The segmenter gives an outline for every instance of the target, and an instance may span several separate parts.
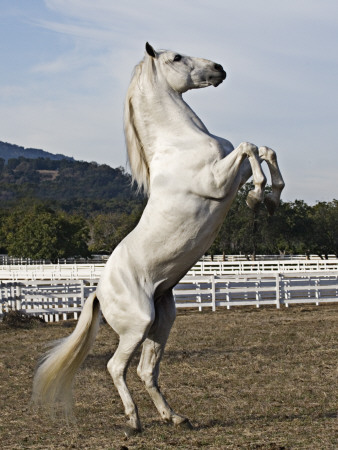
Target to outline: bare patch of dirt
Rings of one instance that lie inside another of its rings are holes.
[[[57,177],[59,175],[59,171],[57,170],[37,170],[41,177],[44,181],[48,180],[49,181],[54,181]]]
[[[267,307],[259,309],[247,308],[219,309],[216,313],[204,312],[179,311],[161,367],[160,383],[163,390],[174,409],[190,418],[195,430],[182,430],[162,423],[136,374],[137,360],[133,361],[128,374],[128,383],[138,406],[144,429],[140,436],[124,440],[122,430],[125,422],[121,402],[106,369],[106,364],[116,348],[118,339],[108,325],[102,325],[97,339],[91,353],[77,374],[74,392],[77,423],[68,425],[36,411],[30,407],[31,384],[36,362],[47,342],[63,337],[71,332],[71,328],[65,327],[62,323],[30,328],[12,328],[0,323],[1,359],[0,363],[1,383],[0,424],[1,448],[6,449],[196,449],[204,447],[210,449],[338,449],[337,355],[338,309],[335,305],[296,307],[279,310]]]

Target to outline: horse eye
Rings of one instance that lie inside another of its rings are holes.
[[[175,56],[173,60],[176,62],[180,61],[182,58],[182,56],[178,54],[176,55]]]

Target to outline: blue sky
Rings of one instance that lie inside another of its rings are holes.
[[[152,0],[48,0],[0,0],[0,140],[27,147],[40,148],[50,152],[67,154],[77,159],[126,167],[126,159],[122,124],[123,102],[133,68],[143,58],[145,41],[149,41],[155,48],[167,48],[190,55],[204,57],[222,64],[228,75],[226,81],[216,89],[212,87],[187,93],[184,97],[212,132],[228,139],[236,146],[243,141],[269,146],[277,150],[280,166],[287,185],[283,195],[285,201],[302,199],[311,204],[317,201],[330,201],[338,196],[337,168],[338,156],[336,137],[338,126],[338,2],[330,0],[193,0],[156,1]]]

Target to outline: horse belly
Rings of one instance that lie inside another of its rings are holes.
[[[156,208],[149,202],[138,225],[116,248],[110,257],[102,274],[98,287],[97,294],[101,302],[114,303],[120,308],[127,302],[136,300],[135,297],[151,298],[155,293],[160,293],[173,287],[200,258],[208,250],[215,238],[226,214],[228,208],[226,203],[207,201],[202,202],[187,201],[185,196],[185,203],[178,198],[175,205],[164,204],[161,208],[156,201]]]
[[[171,207],[169,211],[163,210],[155,212],[146,212],[140,223],[139,228],[134,230],[136,240],[138,237],[138,250],[143,256],[142,268],[147,266],[155,281],[166,280],[165,285],[172,288],[211,246],[222,224],[228,208],[226,204],[221,202],[204,201],[195,207],[187,202],[178,207]]]

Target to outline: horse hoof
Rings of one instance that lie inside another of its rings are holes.
[[[185,418],[183,421],[176,423],[175,424],[176,427],[179,427],[183,429],[189,430],[193,430],[193,427],[189,419]]]
[[[264,203],[267,209],[270,216],[274,215],[276,209],[278,205],[276,202],[276,201],[272,195],[271,194],[267,194],[264,200]]]
[[[141,429],[139,429],[133,428],[129,426],[125,426],[123,430],[124,435],[126,439],[128,439],[132,437],[134,437],[140,434],[141,433]]]
[[[255,211],[259,208],[259,204],[261,203],[261,199],[257,197],[254,191],[250,191],[247,196],[246,201],[247,206],[252,210]]]

